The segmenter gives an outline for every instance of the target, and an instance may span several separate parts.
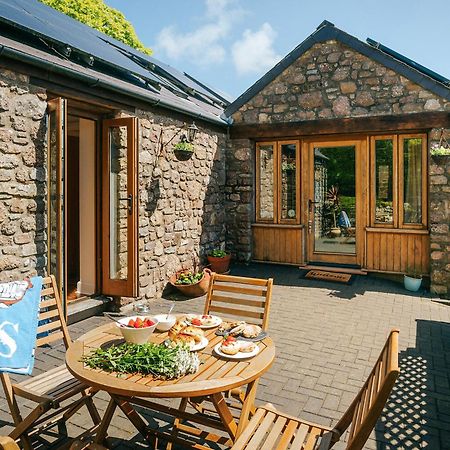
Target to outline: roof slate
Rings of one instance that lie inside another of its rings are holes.
[[[335,40],[340,42],[402,75],[426,89],[445,99],[450,100],[450,88],[445,78],[405,57],[391,50],[386,47],[368,40],[372,45],[361,41],[355,37],[339,29],[332,23],[327,21],[323,21],[314,32],[257,81],[248,89],[225,109],[225,116],[229,117],[252,98],[272,81],[295,61],[315,44],[331,40]]]

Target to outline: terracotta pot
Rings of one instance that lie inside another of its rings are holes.
[[[341,236],[341,232],[340,228],[336,228],[338,227],[335,228],[331,228],[330,232],[330,236],[333,237],[339,237]]]
[[[185,271],[183,270],[178,272],[172,275],[169,280],[169,283],[173,286],[180,292],[184,295],[190,297],[196,297],[204,295],[208,290],[210,280],[211,276],[211,270],[206,267],[203,271],[203,276],[197,283],[191,284],[176,284],[177,275]]]
[[[207,258],[213,272],[220,273],[224,273],[228,271],[229,269],[230,262],[231,258],[231,254],[227,254],[226,256],[222,257],[216,257],[208,255]]]

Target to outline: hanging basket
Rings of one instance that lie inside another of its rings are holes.
[[[194,151],[194,145],[188,142],[180,142],[174,146],[174,153],[176,158],[180,161],[184,161],[188,160],[193,157]]]

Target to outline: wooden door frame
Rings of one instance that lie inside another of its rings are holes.
[[[102,294],[115,296],[138,297],[138,254],[139,250],[138,245],[138,187],[137,183],[138,165],[138,122],[136,117],[124,117],[112,119],[106,119],[102,121],[102,218],[101,222],[102,232]],[[132,195],[131,212],[127,217],[127,279],[115,280],[110,278],[109,248],[110,234],[109,218],[110,204],[109,179],[109,129],[113,127],[123,127],[127,127],[127,195]]]
[[[302,163],[302,184],[303,192],[302,199],[303,223],[306,224],[305,236],[306,242],[305,249],[306,251],[305,260],[311,263],[315,262],[335,264],[352,264],[363,267],[364,263],[365,243],[365,228],[367,223],[368,207],[368,191],[369,187],[368,174],[369,174],[367,153],[368,145],[368,137],[347,136],[338,138],[334,137],[328,139],[326,138],[317,137],[302,140],[302,154],[303,158]],[[314,252],[314,229],[313,216],[311,219],[308,205],[309,199],[314,199],[314,161],[313,152],[314,148],[334,147],[332,146],[355,146],[355,179],[356,207],[356,244],[355,255],[336,253]],[[364,179],[367,180],[364,184]]]

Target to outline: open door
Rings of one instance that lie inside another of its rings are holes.
[[[67,100],[60,98],[56,98],[48,101],[47,117],[48,125],[47,143],[48,153],[48,179],[49,183],[48,188],[48,232],[47,236],[48,242],[48,261],[47,270],[49,274],[55,275],[58,286],[61,292],[61,298],[65,299],[66,274],[65,271],[65,218],[64,207],[65,161],[67,143],[66,136],[67,112]]]
[[[130,117],[104,120],[102,124],[102,293],[108,295],[134,297],[138,296],[138,241],[137,237],[138,223],[138,209],[137,183],[138,173],[137,140],[137,119]]]

